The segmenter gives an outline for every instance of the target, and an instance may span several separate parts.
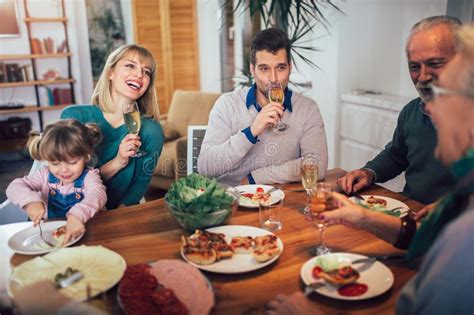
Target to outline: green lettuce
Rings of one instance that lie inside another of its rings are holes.
[[[218,184],[217,180],[208,178],[199,174],[194,173],[186,177],[180,179],[173,183],[171,187],[165,196],[165,199],[169,205],[173,207],[180,212],[184,213],[205,214],[217,211],[223,209],[229,209],[234,200],[231,196],[226,193],[224,188]]]

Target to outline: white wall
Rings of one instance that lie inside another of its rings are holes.
[[[207,92],[211,92],[222,93],[221,65],[220,42],[219,36],[221,15],[219,1],[217,0],[196,0],[197,4],[199,55],[200,81],[200,90]]]
[[[331,11],[327,15],[331,24],[329,37],[323,28],[315,37],[323,36],[313,41],[314,45],[324,51],[313,53],[313,60],[321,69],[304,69],[312,73],[313,85],[313,98],[318,101],[325,122],[329,151],[329,168],[338,166],[338,152],[340,95],[355,89],[367,89],[389,94],[411,97],[415,97],[416,93],[408,73],[405,52],[405,42],[411,26],[419,20],[428,16],[446,14],[446,0],[347,0],[346,2],[338,1],[337,5],[344,11],[345,15]]]
[[[74,86],[76,103],[88,102],[92,91],[92,76],[90,60],[86,13],[84,0],[65,0],[66,14],[69,19],[68,24],[68,33],[70,50],[73,54],[72,59],[72,76],[77,80]],[[17,1],[20,21],[21,36],[16,38],[0,38],[0,54],[30,54],[26,24],[23,21],[25,12],[22,1]],[[19,102],[29,105],[36,104],[34,87],[18,87],[14,88],[0,88],[0,103],[12,101]],[[34,17],[44,17],[59,16],[60,12],[58,6],[59,0],[36,0],[28,2],[30,15]],[[63,27],[60,23],[33,23],[31,28],[33,37],[43,38],[49,36],[53,38],[58,42],[65,38]],[[65,57],[60,59],[37,59],[37,74],[39,79],[49,69],[57,69],[62,76],[67,76],[67,62]],[[42,114],[45,125],[59,118],[59,111],[49,111]],[[16,114],[13,116],[30,117],[33,123],[33,129],[39,129],[38,113]],[[6,63],[29,64],[29,60],[10,60]],[[40,88],[42,98],[46,97],[44,89]],[[1,115],[1,121],[13,115]],[[59,85],[58,87],[66,87],[66,85]],[[56,86],[52,85],[48,87],[54,88]]]

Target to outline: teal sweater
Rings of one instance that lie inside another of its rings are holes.
[[[128,165],[111,178],[104,182],[107,189],[107,194],[108,200],[106,205],[107,209],[115,209],[119,204],[129,205],[138,204],[140,199],[144,196],[149,184],[154,170],[162,150],[164,138],[160,124],[152,119],[147,117],[142,117],[142,123],[139,135],[140,135],[142,144],[141,149],[149,153],[143,157],[130,158]],[[98,125],[102,132],[103,140],[96,148],[95,152],[97,156],[97,167],[99,168],[114,158],[117,154],[120,142],[128,133],[126,126],[122,125],[116,128],[113,127],[108,123],[99,107],[91,105],[74,105],[64,109],[61,114],[61,119],[66,119],[70,118],[79,120],[83,123],[94,123]]]
[[[434,151],[437,140],[436,131],[429,117],[422,111],[420,97],[409,102],[402,110],[398,118],[397,126],[394,132],[392,141],[387,144],[384,150],[379,153],[373,160],[367,163],[364,167],[374,170],[376,177],[376,182],[384,182],[393,178],[405,171],[406,184],[403,190],[403,194],[422,203],[427,204],[433,202],[454,187],[454,180],[449,170],[440,163],[434,156]]]

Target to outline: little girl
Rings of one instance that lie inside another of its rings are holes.
[[[59,121],[46,127],[43,134],[32,134],[27,144],[31,157],[37,160],[46,160],[48,164],[30,176],[16,179],[9,185],[6,191],[7,197],[13,202],[25,210],[35,226],[44,218],[67,218],[66,231],[63,244],[85,232],[84,223],[94,216],[100,209],[104,208],[106,201],[106,189],[103,184],[98,170],[86,166],[91,159],[95,144],[101,141],[101,134],[97,126],[93,125],[86,126],[75,120],[69,119]]]

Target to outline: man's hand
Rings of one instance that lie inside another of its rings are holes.
[[[24,207],[31,221],[33,221],[34,225],[35,226],[39,224],[44,215],[45,211],[45,207],[43,203],[41,202],[33,202],[28,204]]]
[[[274,126],[277,124],[283,114],[283,106],[276,102],[271,102],[264,106],[261,110],[250,127],[252,134],[256,137],[263,133],[270,124]]]
[[[374,175],[371,171],[364,169],[354,170],[349,172],[345,175],[337,179],[337,183],[341,190],[347,194],[350,194],[370,185],[374,180]]]
[[[63,245],[67,244],[70,240],[76,238],[85,232],[85,227],[83,223],[77,218],[73,215],[71,214],[67,216],[66,232],[62,243],[62,245]]]

